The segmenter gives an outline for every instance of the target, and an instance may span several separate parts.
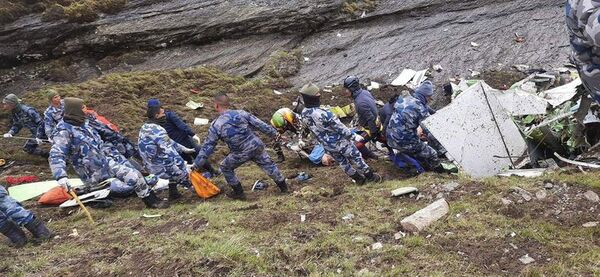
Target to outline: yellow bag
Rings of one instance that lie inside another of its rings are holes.
[[[220,189],[209,180],[203,176],[200,172],[192,171],[190,174],[190,179],[193,186],[198,196],[204,199],[207,199],[217,195],[220,193]]]

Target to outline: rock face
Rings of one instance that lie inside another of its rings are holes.
[[[66,56],[82,58],[77,61],[78,74],[84,79],[115,70],[148,70],[187,67],[206,64],[217,66],[231,73],[252,76],[259,71],[271,53],[277,50],[300,49],[303,56],[310,58],[292,81],[298,86],[308,81],[314,81],[320,84],[338,82],[344,77],[351,74],[387,82],[392,81],[404,67],[420,69],[437,63],[444,68],[444,77],[468,73],[468,69],[481,71],[486,69],[509,67],[515,64],[526,64],[536,67],[558,66],[568,62],[569,49],[564,20],[562,0],[501,1],[481,0],[462,1],[454,0],[380,0],[376,10],[361,18],[353,18],[341,12],[343,0],[294,0],[286,1],[264,0],[207,0],[203,1],[183,0],[158,1],[154,0],[131,0],[119,14],[105,15],[95,22],[84,24],[68,23],[64,21],[42,22],[40,14],[26,16],[14,22],[0,26],[0,68],[14,68],[33,78],[31,63],[38,65]],[[95,64],[107,56],[124,54],[142,50],[144,59],[125,68],[105,69]],[[23,88],[19,82],[4,82],[0,80],[0,90],[16,92]],[[515,33],[525,38],[524,42],[515,42]],[[479,47],[472,47],[471,42],[477,43]]]

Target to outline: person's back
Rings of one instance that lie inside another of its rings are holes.
[[[349,140],[353,137],[351,131],[329,111],[319,107],[311,107],[309,108],[305,108],[302,113],[302,119],[306,125],[316,137],[319,142],[327,149],[333,147],[342,140]]]
[[[254,127],[250,122],[249,113],[241,110],[228,110],[221,114],[218,118],[213,121],[210,128],[214,129],[219,136],[220,139],[224,141],[232,152],[242,152],[249,151],[258,147],[264,147],[263,143],[253,131]]]
[[[422,120],[428,116],[428,111],[427,106],[414,97],[412,96],[407,96],[403,98],[399,98],[394,107],[394,112],[391,117],[387,129],[388,134],[396,134],[401,137],[413,134],[416,138],[416,130],[419,126]]]
[[[378,112],[375,99],[369,91],[362,89],[356,93],[355,104],[358,116],[358,121],[359,125],[365,128],[369,128],[373,123],[371,123],[377,120]],[[375,128],[374,126],[370,128]]]
[[[42,121],[41,117],[37,111],[33,108],[27,105],[21,104],[20,108],[13,110],[12,115],[12,121],[13,127],[17,127],[18,129],[25,128],[29,129],[34,135],[37,134],[38,130],[42,125]]]

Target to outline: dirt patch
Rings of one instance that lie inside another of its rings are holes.
[[[445,238],[439,238],[437,241],[441,251],[456,253],[466,261],[475,264],[479,270],[485,273],[494,274],[500,273],[513,276],[519,274],[526,266],[518,260],[525,255],[532,257],[537,265],[549,263],[548,259],[552,260],[550,255],[540,243],[531,240],[523,241],[512,240],[508,238],[504,239],[498,238],[483,240],[478,239],[460,240]]]
[[[524,73],[516,71],[487,71],[483,73],[482,78],[485,82],[493,88],[497,89],[506,90],[512,86],[515,83],[527,77]]]
[[[512,201],[512,204],[503,205],[499,210],[500,213],[511,218],[520,218],[527,216],[534,218],[542,218],[560,226],[573,227],[580,226],[584,223],[592,221],[600,221],[600,216],[597,203],[587,200],[583,195],[589,188],[581,185],[564,183],[555,185],[552,189],[546,189],[542,186],[536,190],[528,191],[530,199],[529,202],[520,192],[507,192],[503,195],[504,199]],[[546,195],[542,198],[536,197],[536,193],[540,195]]]
[[[154,226],[149,227],[143,232],[150,234],[169,234],[185,232],[197,232],[201,231],[205,228],[208,221],[204,219],[188,219],[183,221],[177,220],[169,220],[164,223]]]

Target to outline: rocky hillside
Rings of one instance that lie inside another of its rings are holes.
[[[98,12],[86,20],[69,13],[62,16],[48,16],[49,11],[26,14],[0,26],[0,82],[0,94],[35,89],[47,83],[81,81],[114,71],[149,70],[187,67],[199,65],[214,65],[230,73],[252,77],[258,74],[273,53],[279,50],[299,50],[303,58],[303,66],[292,79],[295,86],[311,80],[322,84],[336,82],[347,75],[352,74],[389,82],[405,67],[420,68],[435,64],[443,65],[445,77],[469,73],[468,69],[479,70],[510,67],[515,64],[526,64],[536,67],[558,66],[568,61],[569,49],[564,24],[562,0],[495,1],[487,0],[416,0],[398,1],[392,0],[368,1],[340,0],[310,1],[236,0],[231,1],[217,0],[194,1],[190,0],[130,0],[123,6],[108,13]],[[524,42],[515,42],[515,33],[525,38]]]

